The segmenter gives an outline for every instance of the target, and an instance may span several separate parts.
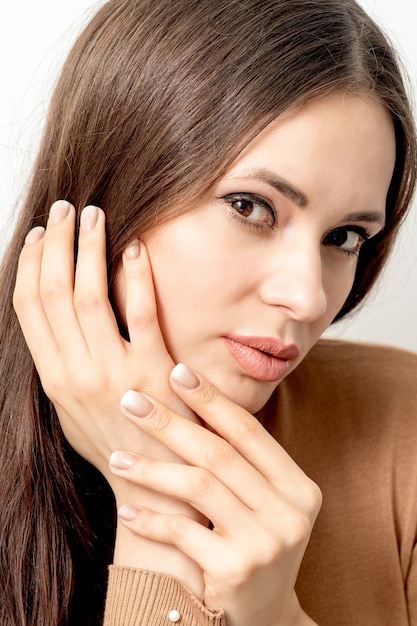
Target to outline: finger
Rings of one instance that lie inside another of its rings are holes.
[[[123,350],[124,343],[121,337],[114,313],[108,298],[108,288],[106,254],[105,213],[96,206],[86,206],[81,214],[73,301],[78,321],[90,354],[98,358],[106,358],[111,348],[111,355],[116,358],[115,350]]]
[[[133,351],[137,354],[147,355],[152,358],[161,356],[169,361],[169,368],[174,365],[168,354],[159,324],[155,294],[150,261],[146,247],[143,242],[136,240],[125,250],[123,257],[126,285],[126,316],[129,336]]]
[[[113,453],[110,458],[109,465],[112,472],[134,484],[188,503],[213,523],[223,533],[241,535],[241,529],[245,529],[245,539],[248,540],[249,529],[255,530],[253,526],[253,514],[242,502],[213,475],[205,469],[177,463],[160,462],[129,453],[117,451]],[[239,529],[236,528],[235,519],[239,519]]]
[[[162,514],[142,508],[138,509],[129,505],[122,505],[118,511],[118,516],[123,525],[142,537],[158,542],[175,546],[195,562],[205,571],[218,571],[227,561],[228,552],[221,537],[201,524],[184,515],[179,514]]]
[[[267,482],[279,489],[283,493],[297,506],[302,505],[309,516],[316,517],[321,507],[322,495],[319,488],[301,469],[284,449],[260,423],[254,416],[230,400],[206,379],[183,364],[178,364],[171,372],[170,380],[172,387],[179,397],[191,408],[212,428],[218,433],[254,467],[266,478]]]
[[[26,342],[35,362],[36,367],[40,372],[41,364],[40,359],[44,362],[54,362],[57,351],[57,346],[47,318],[40,299],[39,288],[45,229],[41,227],[35,227],[28,234],[19,258],[17,274],[13,298],[13,304]]]
[[[252,415],[228,399],[202,377],[198,377],[183,365],[175,367],[171,376],[172,386],[181,399],[211,427],[219,433],[221,437],[215,435],[205,428],[191,427],[161,404],[141,394],[129,391],[122,400],[122,409],[130,420],[135,415],[137,425],[162,442],[189,463],[205,467],[221,480],[251,508],[260,510],[266,500],[270,498],[270,489],[277,489],[297,506],[302,505],[308,514],[316,516],[321,505],[321,494],[319,488],[310,480],[285,451],[259,423]],[[145,415],[145,403],[149,406]]]
[[[206,469],[238,497],[245,505],[253,510],[265,508],[265,503],[271,500],[274,495],[274,489],[264,477],[225,440],[197,423],[186,420],[157,401],[137,392],[130,390],[123,395],[121,407],[125,415],[145,432],[161,442],[191,465]]]
[[[237,450],[269,480],[274,481],[280,476],[285,475],[287,481],[296,480],[304,477],[304,473],[287,453],[253,415],[230,400],[205,378],[199,375],[183,364],[178,364],[171,372],[170,380],[173,390],[194,410],[198,412],[199,416]]]
[[[44,239],[39,289],[42,304],[59,349],[62,353],[76,357],[86,351],[86,346],[73,305],[74,271],[74,244],[75,208],[66,201],[58,201],[52,205]]]

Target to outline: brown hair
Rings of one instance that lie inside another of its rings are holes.
[[[111,557],[114,518],[112,499],[98,475],[65,445],[53,407],[43,392],[11,306],[17,260],[26,234],[33,225],[45,224],[49,207],[57,198],[67,198],[79,209],[92,202],[106,210],[110,281],[122,251],[132,238],[189,206],[212,185],[245,146],[265,125],[290,108],[340,89],[357,94],[369,94],[380,100],[393,116],[397,143],[397,162],[387,201],[387,225],[384,233],[363,246],[354,287],[338,317],[344,315],[360,302],[379,274],[410,201],[416,180],[416,141],[409,105],[393,50],[379,29],[353,0],[111,0],[95,15],[76,43],[65,64],[53,96],[43,138],[16,231],[5,256],[0,283],[3,296],[0,365],[2,371],[0,457],[3,502],[0,507],[0,622],[10,625],[66,624],[70,615],[73,623],[100,624],[107,563]],[[110,522],[100,527],[98,515],[87,509],[92,499],[102,505]],[[78,616],[77,605],[83,606],[82,589],[85,582],[88,601]]]

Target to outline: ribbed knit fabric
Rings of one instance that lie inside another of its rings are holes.
[[[109,583],[104,626],[173,626],[173,622],[169,618],[169,613],[174,610],[178,611],[180,618],[177,626],[225,626],[223,610],[211,610],[206,607],[178,580],[166,575],[127,567],[109,566]]]

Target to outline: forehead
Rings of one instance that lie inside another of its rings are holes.
[[[347,202],[363,203],[369,205],[373,197],[379,206],[385,201],[394,168],[396,155],[394,126],[391,117],[382,104],[370,97],[363,97],[335,93],[307,104],[277,118],[258,134],[245,148],[227,171],[226,177],[250,177],[252,172],[267,171],[272,175],[289,180],[304,196],[337,201],[343,193]]]

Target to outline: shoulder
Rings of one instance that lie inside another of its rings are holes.
[[[305,364],[314,363],[316,366],[319,362],[323,366],[339,363],[342,366],[349,367],[348,372],[353,373],[361,371],[365,368],[367,370],[378,370],[383,374],[387,374],[396,373],[394,368],[400,368],[402,373],[406,374],[410,367],[416,368],[417,364],[417,353],[409,351],[396,347],[373,343],[367,343],[329,339],[321,339],[317,343],[310,351],[305,359]]]
[[[397,402],[403,398],[414,403],[417,408],[417,354],[412,352],[391,346],[326,339],[321,339],[311,350],[297,369],[289,377],[288,383],[296,387],[301,384],[304,389],[306,380],[310,381],[309,390],[317,395],[333,393],[351,396],[369,394],[373,398],[395,398]]]
[[[325,339],[318,342],[295,371],[282,381],[276,393],[277,408],[286,413],[299,416],[300,422],[321,425],[325,431],[334,430],[334,434],[344,432],[367,433],[371,436],[381,438],[388,436],[396,438],[402,435],[417,440],[417,354],[389,346]]]

